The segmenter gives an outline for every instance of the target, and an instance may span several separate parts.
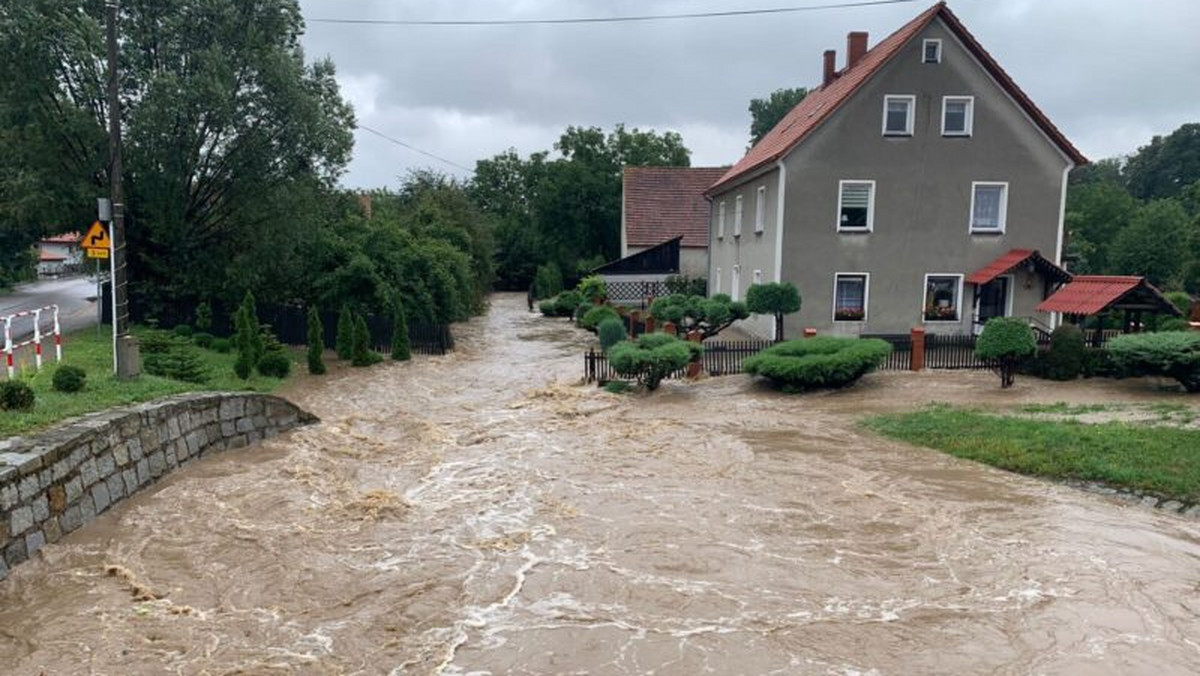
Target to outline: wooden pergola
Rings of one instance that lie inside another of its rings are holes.
[[[1061,313],[1070,322],[1080,324],[1086,317],[1098,316],[1098,324],[1092,343],[1098,347],[1103,341],[1105,315],[1111,311],[1123,312],[1122,333],[1133,333],[1142,330],[1146,313],[1154,315],[1182,316],[1181,312],[1155,287],[1141,276],[1117,276],[1081,275],[1075,277],[1036,307],[1040,311]]]

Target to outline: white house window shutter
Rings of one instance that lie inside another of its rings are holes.
[[[726,208],[725,201],[722,200],[719,204],[718,208],[717,231],[717,238],[721,240],[724,236],[725,226]]]
[[[757,191],[755,220],[754,233],[762,233],[765,228],[766,191],[766,186],[760,186]]]
[[[742,232],[743,212],[743,196],[739,195],[736,199],[735,204],[734,227],[733,233],[734,237],[740,237]]]

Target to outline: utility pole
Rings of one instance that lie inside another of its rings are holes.
[[[136,343],[128,335],[129,321],[124,221],[124,207],[122,189],[122,152],[119,65],[119,48],[117,36],[117,25],[119,13],[118,0],[106,0],[107,23],[108,77],[108,105],[110,144],[110,167],[109,171],[112,215],[110,230],[110,237],[112,244],[111,261],[114,347],[114,365],[117,377],[123,379],[136,376],[140,367]]]

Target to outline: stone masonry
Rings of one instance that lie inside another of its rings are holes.
[[[152,483],[179,466],[214,451],[240,448],[318,419],[282,398],[252,393],[205,393],[174,396],[139,405],[84,416],[31,437],[13,437],[0,442],[0,581],[7,577],[10,568],[29,559],[40,549],[93,520],[116,503]]]

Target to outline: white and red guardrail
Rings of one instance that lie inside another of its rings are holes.
[[[15,375],[14,354],[16,350],[31,344],[35,346],[35,368],[40,369],[42,365],[42,343],[41,322],[42,312],[53,312],[53,334],[56,361],[61,362],[62,354],[61,329],[59,319],[59,308],[57,304],[49,306],[20,312],[2,317],[4,324],[4,349],[8,378],[12,379]],[[34,317],[33,339],[17,343],[13,341],[12,325],[15,320],[30,316]]]

